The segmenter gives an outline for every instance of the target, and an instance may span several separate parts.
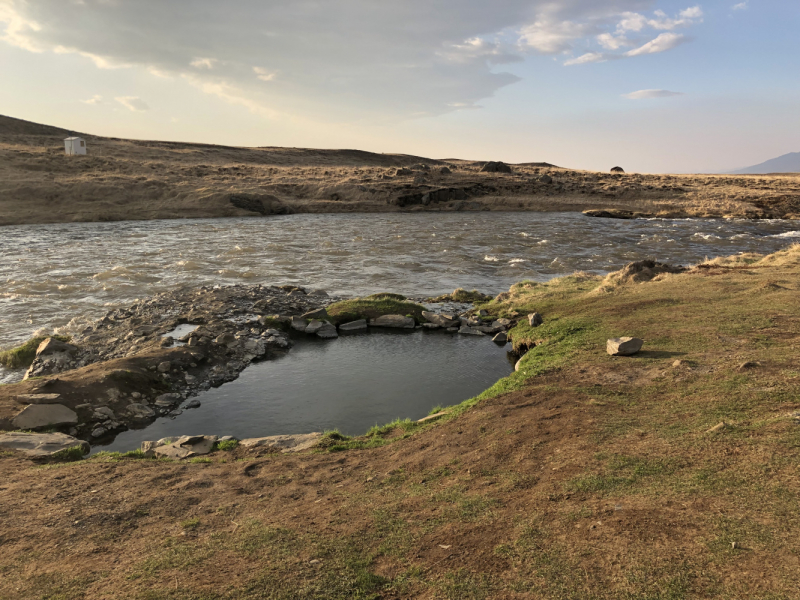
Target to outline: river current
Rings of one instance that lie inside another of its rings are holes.
[[[262,218],[144,221],[13,226],[0,228],[0,348],[10,347],[38,333],[75,331],[112,308],[178,286],[293,283],[348,296],[389,290],[414,296],[438,294],[462,287],[496,294],[523,279],[543,280],[581,270],[604,274],[636,259],[651,258],[675,264],[692,264],[709,257],[746,252],[772,252],[800,239],[797,222],[730,220],[620,220],[588,218],[578,213],[476,213],[444,213],[329,215],[298,215]]]

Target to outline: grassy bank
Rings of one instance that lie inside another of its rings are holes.
[[[65,342],[69,342],[71,338],[68,336],[59,336],[45,336],[32,338],[23,344],[19,346],[6,350],[0,352],[0,365],[10,369],[17,369],[29,367],[35,358],[37,349],[42,342],[49,337]]]
[[[495,317],[541,312],[545,324],[531,329],[525,320],[511,332],[515,344],[529,348],[519,371],[429,425],[397,421],[354,440],[330,434],[324,451],[300,455],[254,455],[239,447],[209,455],[209,462],[178,463],[119,456],[41,467],[11,456],[1,457],[4,555],[0,558],[0,598],[262,599],[283,598],[592,599],[795,598],[800,587],[800,476],[800,369],[800,246],[768,257],[743,256],[672,274],[645,266],[602,279],[580,274],[545,284],[523,282],[483,306]],[[636,357],[609,357],[605,351],[606,338],[621,335],[642,336],[646,345]]]

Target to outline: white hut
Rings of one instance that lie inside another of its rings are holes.
[[[65,150],[67,155],[84,155],[87,153],[85,141],[81,138],[77,137],[69,137],[64,140],[65,146]]]

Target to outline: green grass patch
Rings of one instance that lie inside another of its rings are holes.
[[[376,298],[372,297],[360,298],[338,302],[326,307],[331,322],[337,325],[361,319],[373,319],[385,315],[391,315],[395,314],[413,317],[418,322],[424,321],[422,313],[425,309],[420,305],[409,301],[396,299],[392,295],[386,294]]]
[[[73,462],[82,460],[84,456],[84,451],[83,447],[79,445],[64,449],[57,452],[52,455],[52,459],[64,462]]]
[[[197,518],[192,518],[181,522],[181,528],[188,530],[193,530],[198,528],[200,524],[200,520]]]
[[[36,337],[30,339],[22,345],[6,350],[0,352],[0,365],[10,369],[18,369],[30,367],[35,357],[37,349],[42,342],[50,337],[63,342],[69,342],[72,337],[55,335],[54,336]]]
[[[98,452],[91,457],[92,460],[109,461],[118,461],[128,459],[146,459],[148,458],[143,451],[138,449],[124,452],[114,452],[102,451]]]
[[[231,451],[238,447],[240,441],[233,439],[230,440],[218,441],[214,443],[212,451]]]

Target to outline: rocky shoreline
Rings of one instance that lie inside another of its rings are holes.
[[[410,306],[415,314],[390,314],[367,310],[360,314],[337,308],[350,305],[324,291],[294,286],[237,286],[175,290],[113,310],[67,342],[49,338],[42,342],[22,382],[0,386],[0,431],[18,430],[61,435],[65,438],[41,438],[40,443],[18,437],[0,439],[0,446],[6,443],[37,455],[58,452],[71,444],[89,450],[89,444],[105,441],[126,429],[142,429],[160,417],[174,417],[201,405],[194,397],[205,391],[236,379],[252,362],[277,358],[290,350],[293,336],[302,335],[331,339],[376,328],[441,330],[446,333],[489,337],[503,346],[510,340],[506,332],[516,324],[516,320],[492,318],[485,310],[472,311],[474,298],[490,298],[458,289],[454,294],[428,300],[439,302],[437,313],[395,294],[376,295],[378,299],[363,299],[367,307],[389,297],[395,312],[407,312]],[[173,444],[176,440],[162,440],[161,446]],[[42,449],[53,443],[49,453]]]

